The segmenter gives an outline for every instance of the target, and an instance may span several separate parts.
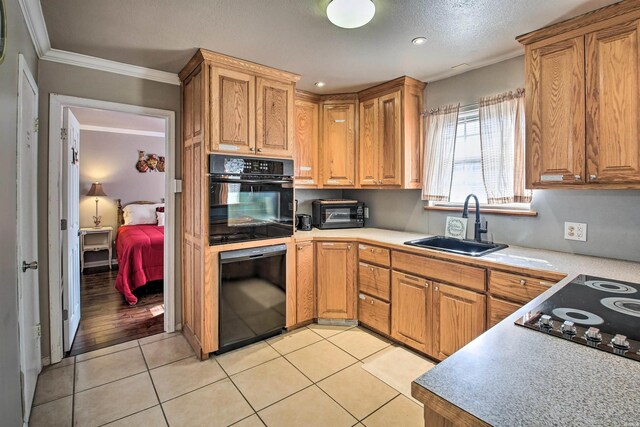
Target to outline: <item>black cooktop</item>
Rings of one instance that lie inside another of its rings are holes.
[[[640,284],[632,283],[586,275],[580,275],[542,303],[519,319],[515,323],[521,326],[632,359],[640,361]]]

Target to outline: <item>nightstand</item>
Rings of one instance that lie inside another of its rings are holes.
[[[109,268],[111,271],[112,265],[112,247],[113,227],[88,227],[80,229],[81,265],[81,273],[84,269],[85,259],[85,253],[88,252],[108,251]]]

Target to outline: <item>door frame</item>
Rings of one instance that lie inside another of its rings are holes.
[[[24,136],[22,130],[22,125],[24,120],[22,108],[24,95],[22,89],[23,79],[27,79],[30,85],[35,88],[36,94],[35,103],[33,107],[36,114],[36,121],[39,116],[38,109],[39,91],[35,80],[29,68],[23,55],[19,53],[18,58],[18,82],[17,97],[18,101],[17,110],[17,131],[16,135],[17,161],[16,179],[17,193],[17,213],[19,213],[22,195],[20,191],[21,161],[21,152],[20,145],[23,141]],[[22,266],[21,251],[22,240],[20,218],[18,218],[17,227],[17,253],[16,263],[18,295],[18,310],[19,348],[20,370],[21,374],[25,373],[25,366],[27,363],[27,356],[24,351],[25,339],[34,339],[33,330],[26,330],[23,321],[23,314],[21,310],[21,302],[24,284],[21,278],[21,270]],[[31,396],[31,406],[26,407],[25,382],[23,378],[20,392],[23,405],[23,425],[27,426],[27,418],[30,417],[34,396]],[[41,360],[42,347],[40,342],[40,353],[36,359],[39,374],[42,368],[42,358]],[[38,140],[39,134],[36,130],[33,141],[35,146],[37,160]],[[39,280],[39,272],[36,270],[35,275],[37,279],[37,288],[38,296],[40,291]],[[38,249],[38,239],[39,235],[36,230],[35,247],[34,249],[37,255]],[[40,309],[38,305],[38,323],[36,327],[41,324],[40,313]],[[37,210],[37,193],[36,196],[36,206],[33,207]],[[36,177],[36,188],[37,186],[37,175]]]
[[[167,160],[165,167],[165,208],[168,232],[164,240],[164,330],[169,333],[181,328],[176,323],[175,286],[176,280],[175,258],[176,214],[176,198],[180,185],[175,176],[176,135],[175,112],[168,110],[62,95],[51,93],[49,105],[49,162],[48,185],[48,262],[50,337],[50,363],[56,363],[63,359],[63,339],[62,300],[57,297],[61,291],[60,273],[61,269],[60,263],[51,260],[61,260],[61,235],[60,231],[61,215],[62,150],[61,131],[63,127],[63,109],[70,107],[90,108],[158,117],[165,120],[165,149]]]

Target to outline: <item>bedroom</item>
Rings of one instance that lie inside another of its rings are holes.
[[[80,354],[163,332],[164,322],[163,280],[165,173],[165,144],[164,119],[139,115],[88,108],[72,107],[67,114],[70,122],[76,117],[79,125],[78,147],[70,147],[76,158],[72,158],[68,176],[69,189],[73,182],[73,165],[78,164],[79,194],[76,203],[70,190],[67,197],[69,207],[78,206],[79,276],[69,275],[70,288],[79,283],[79,293],[69,288],[69,303],[63,308],[70,311],[64,330],[65,351],[70,355]],[[74,301],[80,303],[79,321],[73,309]],[[68,234],[75,234],[71,220]],[[69,137],[70,145],[74,144],[71,130]],[[69,239],[69,247],[77,243]],[[79,295],[79,300],[73,300],[75,294]],[[70,266],[69,271],[78,269]]]

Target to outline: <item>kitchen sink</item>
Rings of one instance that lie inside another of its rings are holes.
[[[505,244],[501,244],[484,242],[479,242],[472,240],[461,240],[439,236],[434,236],[428,238],[413,240],[404,243],[407,245],[436,250],[476,257],[478,257],[509,247]]]

